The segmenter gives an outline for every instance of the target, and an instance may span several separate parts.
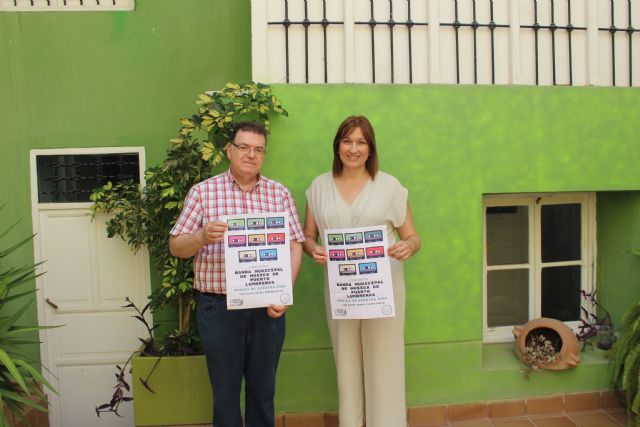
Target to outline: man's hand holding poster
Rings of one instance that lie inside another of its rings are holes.
[[[332,317],[334,319],[360,319],[390,317],[395,316],[395,310],[389,258],[387,252],[388,244],[385,224],[380,226],[343,229],[330,229],[325,231],[324,241],[328,257],[327,265]]]
[[[227,309],[240,309],[266,307],[271,304],[282,305],[289,305],[293,304],[291,273],[289,233],[288,216],[284,213],[262,213],[226,216],[221,219],[229,225],[224,237],[226,271]]]

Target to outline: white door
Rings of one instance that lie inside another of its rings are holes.
[[[64,325],[41,333],[41,357],[44,368],[43,372],[60,394],[49,393],[51,427],[118,426],[134,426],[132,402],[126,402],[118,409],[122,418],[110,413],[96,415],[95,407],[110,401],[116,382],[116,364],[123,364],[140,344],[137,337],[145,337],[145,327],[131,316],[137,314],[131,309],[122,308],[128,296],[141,308],[146,304],[149,287],[149,265],[146,250],[134,254],[124,241],[118,238],[109,239],[106,235],[105,216],[92,217],[88,203],[34,203],[34,229],[37,234],[34,245],[37,261],[45,261],[40,270],[46,272],[37,281],[37,299],[40,325]]]

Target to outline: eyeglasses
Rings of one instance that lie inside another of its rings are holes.
[[[244,144],[240,145],[237,144],[230,140],[230,144],[234,146],[239,152],[241,154],[244,156],[248,155],[252,150],[256,157],[262,157],[265,155],[266,151],[264,147],[252,147]]]

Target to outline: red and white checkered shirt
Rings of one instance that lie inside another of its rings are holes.
[[[260,175],[257,183],[251,191],[243,192],[232,173],[228,171],[196,184],[192,187],[185,200],[183,209],[180,216],[171,231],[171,235],[191,234],[203,227],[206,223],[218,220],[221,216],[251,213],[276,212],[284,212],[288,213],[291,240],[303,242],[304,238],[295,203],[288,189],[280,183]],[[220,241],[202,247],[196,254],[194,258],[194,288],[202,292],[215,293],[226,293],[224,242]]]

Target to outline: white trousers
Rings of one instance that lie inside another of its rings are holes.
[[[325,298],[328,324],[333,346],[333,350],[337,372],[339,396],[339,427],[362,427],[366,421],[367,427],[406,427],[404,343],[405,294],[403,282],[394,287],[394,297],[396,316],[391,318],[356,320],[347,319],[337,320],[331,319],[329,292],[325,286]]]

